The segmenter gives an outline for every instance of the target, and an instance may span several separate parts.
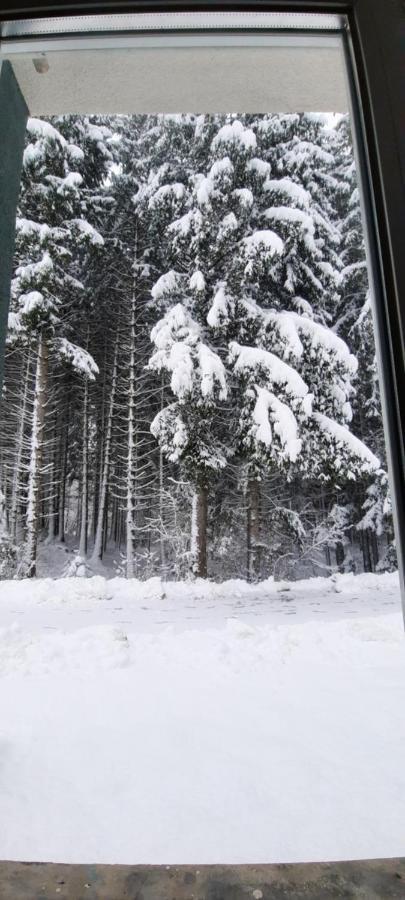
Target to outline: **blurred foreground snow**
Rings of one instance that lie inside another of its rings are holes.
[[[119,863],[227,863],[272,862],[403,855],[405,808],[405,648],[397,575],[347,575],[292,583],[267,581],[255,586],[240,582],[163,584],[156,578],[145,583],[100,577],[0,583],[0,858],[7,859]]]

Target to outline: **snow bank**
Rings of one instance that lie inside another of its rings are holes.
[[[286,862],[399,856],[403,852],[405,704],[405,650],[397,576],[351,575],[292,583],[268,581],[251,586],[237,580],[215,585],[204,582],[162,584],[158,578],[144,583],[102,578],[0,582],[0,804],[0,853],[2,858],[80,863],[175,864]]]

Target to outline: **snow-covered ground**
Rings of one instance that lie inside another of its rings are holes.
[[[0,582],[0,859],[119,863],[235,863],[314,860],[403,855],[405,828],[405,645],[397,575],[349,575],[286,584],[269,581],[253,587],[236,581],[220,584],[162,584],[156,579],[143,583],[101,578]]]

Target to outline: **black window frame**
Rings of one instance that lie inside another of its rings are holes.
[[[39,3],[34,0],[4,0],[0,15],[0,21],[46,17],[127,13],[190,12],[208,11],[331,13],[345,16],[348,26],[345,36],[345,48],[356,128],[356,136],[374,287],[376,296],[377,335],[380,351],[383,403],[388,434],[388,445],[397,531],[397,547],[405,614],[405,364],[405,248],[403,244],[405,232],[405,53],[405,5],[402,0],[315,0],[247,0],[240,2],[208,0],[197,2],[190,0],[91,0],[43,0]],[[0,355],[5,337],[0,334]]]

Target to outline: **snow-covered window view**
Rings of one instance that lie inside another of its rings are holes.
[[[348,115],[307,114],[68,116],[28,120],[19,206],[1,411],[0,454],[0,806],[1,858],[106,863],[249,863],[401,855],[405,801],[401,747],[405,739],[405,664],[396,555],[359,196]]]

